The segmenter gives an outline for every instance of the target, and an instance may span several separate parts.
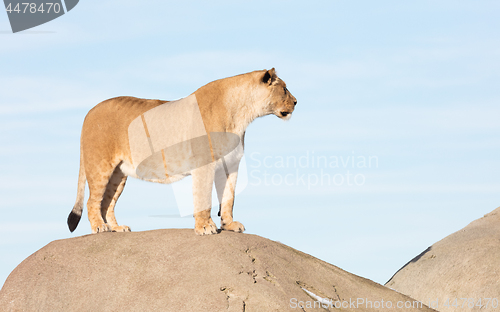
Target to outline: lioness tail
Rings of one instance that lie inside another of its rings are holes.
[[[78,184],[77,197],[75,204],[73,208],[68,217],[67,222],[69,229],[72,233],[76,228],[81,218],[84,202],[84,197],[86,177],[84,165],[83,155],[83,151],[81,148],[80,159],[80,164]]]

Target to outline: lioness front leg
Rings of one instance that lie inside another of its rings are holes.
[[[195,232],[198,235],[208,235],[217,233],[217,228],[211,217],[212,193],[212,188],[214,177],[215,163],[210,164],[193,170],[192,174],[194,206]]]
[[[229,174],[226,181],[223,194],[220,213],[221,219],[221,229],[231,231],[237,232],[241,232],[245,231],[245,227],[239,222],[233,220],[233,210],[235,194],[236,183],[237,177],[237,171],[236,171]]]

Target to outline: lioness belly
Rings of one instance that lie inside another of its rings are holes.
[[[189,175],[190,175],[190,172],[180,173],[182,174],[171,175],[166,178],[160,179],[148,179],[137,175],[136,171],[137,169],[131,164],[125,161],[123,161],[119,167],[122,172],[127,176],[151,182],[166,184],[169,184],[180,180],[184,178]]]

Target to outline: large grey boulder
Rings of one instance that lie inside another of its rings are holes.
[[[258,236],[228,232],[207,236],[196,236],[192,230],[171,229],[128,233],[103,233],[55,241],[36,252],[21,263],[10,275],[0,292],[0,310],[5,311],[197,311],[320,311],[319,302],[328,307],[328,299],[343,305],[342,311],[387,311],[379,305],[392,301],[395,307],[398,302],[415,305],[414,300],[371,281],[351,274],[320,260],[282,244]],[[432,311],[424,306],[420,308],[400,308],[393,311]],[[366,308],[367,301],[380,308]],[[312,305],[316,301],[316,308],[310,308],[306,304]],[[326,311],[339,311],[329,306]],[[360,304],[353,309],[352,301]],[[303,302],[304,310],[299,307],[299,302]]]
[[[479,219],[474,221],[461,230],[452,234],[431,246],[404,266],[387,282],[386,286],[419,300],[440,311],[500,311],[500,207]]]

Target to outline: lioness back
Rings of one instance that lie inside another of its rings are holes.
[[[82,130],[81,142],[84,153],[85,162],[95,162],[93,158],[105,156],[104,159],[111,159],[115,155],[126,156],[129,146],[127,133],[129,124],[136,118],[145,112],[155,107],[168,102],[166,101],[145,99],[123,96],[109,99],[100,103],[90,110],[85,119]]]

